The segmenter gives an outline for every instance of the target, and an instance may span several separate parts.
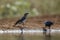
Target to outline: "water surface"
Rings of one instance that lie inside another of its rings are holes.
[[[6,33],[0,34],[0,40],[60,40],[60,33],[56,32],[57,33],[52,33],[48,34],[50,33],[45,34],[41,33],[38,33],[34,32],[36,33],[30,32],[32,33],[23,33],[25,34],[17,33]]]

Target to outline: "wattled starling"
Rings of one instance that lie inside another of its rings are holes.
[[[25,13],[23,17],[16,22],[15,25],[19,24],[24,23],[25,19],[26,21],[27,15],[30,13]]]
[[[48,27],[50,30],[50,28],[53,24],[54,23],[50,21],[46,21],[45,23],[45,27]]]

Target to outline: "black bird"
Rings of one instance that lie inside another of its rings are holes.
[[[45,23],[45,27],[48,27],[50,30],[50,28],[53,24],[54,23],[50,21],[46,21]]]
[[[27,17],[27,15],[30,13],[25,13],[23,17],[16,22],[15,25],[19,24],[24,23],[24,22]]]
[[[27,16],[29,13],[25,13],[23,17],[20,19],[13,25],[14,27],[18,24],[22,24],[22,22],[24,27],[24,22],[26,20]],[[21,34],[23,34],[23,29],[25,28],[21,26],[22,27],[18,27],[21,29]]]

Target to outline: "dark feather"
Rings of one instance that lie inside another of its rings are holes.
[[[26,18],[28,14],[29,13],[25,13],[23,17],[16,22],[15,25],[23,23]]]

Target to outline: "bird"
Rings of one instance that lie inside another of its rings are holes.
[[[46,28],[47,26],[50,30],[51,27],[54,23],[51,21],[47,21],[44,23]]]
[[[46,37],[47,33],[50,35],[51,30],[50,29],[51,27],[54,23],[51,21],[49,20],[44,22],[45,26],[44,28],[43,26],[43,33]],[[48,28],[50,30],[47,30],[47,26]]]
[[[22,24],[22,22],[24,26],[24,21],[25,21],[29,13],[25,13],[23,17],[21,19],[17,20],[15,24],[12,26],[14,27],[18,24]],[[24,27],[20,26],[21,27],[17,26],[20,28],[21,32],[22,35],[23,33],[23,31]]]
[[[24,23],[25,19],[26,21],[27,15],[30,13],[25,13],[23,17],[17,21],[14,25],[15,25],[19,24]]]

